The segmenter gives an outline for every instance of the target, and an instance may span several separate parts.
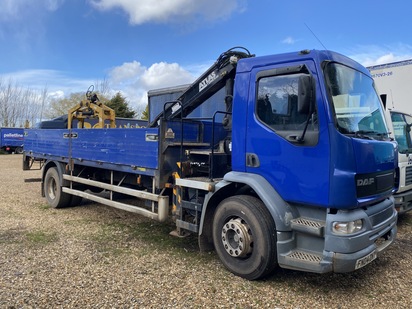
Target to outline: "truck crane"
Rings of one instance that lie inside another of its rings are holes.
[[[397,213],[394,208],[394,178],[397,165],[397,147],[389,138],[383,107],[368,70],[353,60],[333,51],[306,50],[283,54],[255,57],[244,48],[234,48],[222,53],[214,64],[182,93],[177,99],[163,104],[163,110],[146,128],[126,129],[33,129],[25,131],[23,169],[31,169],[34,162],[40,162],[42,170],[42,194],[52,207],[60,208],[75,204],[83,198],[123,210],[137,213],[161,222],[171,220],[175,226],[174,235],[183,237],[189,233],[197,234],[200,251],[215,250],[223,265],[234,274],[250,280],[258,279],[272,274],[277,267],[320,273],[354,271],[372,263],[396,238]],[[207,101],[214,100],[214,94],[224,90],[224,110],[215,110],[211,117],[191,117],[191,113]],[[98,190],[108,190],[109,196],[95,195]],[[132,202],[117,198],[118,194],[130,196]]]
[[[93,85],[89,87],[86,93],[86,100],[83,100],[70,109],[68,113],[68,128],[72,128],[73,120],[77,119],[81,128],[84,128],[84,121],[91,118],[98,119],[98,122],[94,126],[94,128],[105,128],[105,121],[108,120],[110,129],[116,127],[115,117],[115,111],[99,101],[98,95],[94,92],[93,93],[94,87]]]

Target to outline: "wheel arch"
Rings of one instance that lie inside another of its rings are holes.
[[[212,237],[212,224],[214,212],[221,201],[228,197],[240,194],[249,191],[254,193],[252,194],[248,193],[255,196],[261,200],[270,213],[276,226],[277,231],[291,231],[290,224],[290,220],[298,215],[294,209],[285,201],[281,197],[269,183],[262,176],[255,174],[236,172],[230,172],[225,175],[223,180],[216,185],[215,191],[206,195],[200,224],[199,235],[199,246],[201,251],[208,251],[213,250]]]
[[[63,179],[63,175],[65,172],[65,164],[57,161],[48,161],[44,164],[42,172],[42,182],[41,191],[42,197],[45,197],[44,187],[43,184],[45,180],[45,175],[46,177],[47,171],[51,168],[56,168],[58,172],[60,182],[62,185],[62,187],[67,186],[68,186],[68,181]]]
[[[199,232],[199,239],[198,239],[200,251],[212,251],[214,248],[213,241],[212,228],[214,212],[221,201],[230,196],[234,195],[234,192],[238,190],[238,184],[225,181],[221,181],[216,185],[213,193],[209,192],[205,197],[204,206],[202,210]]]

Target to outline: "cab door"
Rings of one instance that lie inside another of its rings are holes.
[[[314,62],[306,61],[298,64],[280,65],[265,70],[257,69],[252,71],[249,93],[246,138],[246,172],[255,173],[264,177],[286,201],[327,207],[328,203],[330,154],[324,105]],[[306,103],[310,98],[310,106]]]

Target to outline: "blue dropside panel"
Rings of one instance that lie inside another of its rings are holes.
[[[199,122],[184,122],[184,126],[183,130],[184,134],[183,138],[185,142],[200,142],[199,138],[200,134],[199,133],[201,130],[201,123]],[[167,128],[172,130],[175,134],[175,136],[173,140],[176,142],[180,142],[181,140],[181,122],[179,121],[168,121],[166,126]]]
[[[124,129],[83,129],[61,130],[27,130],[25,138],[25,152],[34,154],[43,158],[47,158],[56,159],[56,157],[74,158],[76,164],[95,165],[104,168],[123,170],[130,168],[142,172],[142,171],[151,170],[148,174],[153,174],[153,170],[158,169],[158,142],[156,138],[158,135],[158,128],[129,128]]]
[[[154,140],[146,141],[146,134],[157,134],[158,130],[156,128],[150,129],[145,128],[141,129],[137,128],[135,129],[97,129],[91,130],[73,129],[71,133],[77,133],[79,137],[71,139],[72,157],[85,159],[95,161],[117,164],[131,165],[139,167],[150,168],[154,169],[158,167],[158,141]]]
[[[47,156],[52,156],[67,157],[69,153],[68,150],[69,140],[64,138],[62,134],[70,132],[68,130],[54,129],[55,130],[32,129],[26,129],[24,135],[24,150],[26,154],[32,153],[43,158],[47,158]]]
[[[212,138],[215,144],[222,140],[226,137],[228,133],[220,122],[212,123],[212,121],[203,121],[192,119],[191,121],[187,121],[183,123],[183,138],[184,142],[201,143],[212,143]],[[165,124],[167,129],[171,129],[174,133],[174,138],[167,141],[171,142],[180,143],[182,137],[181,130],[182,132],[181,123],[178,119],[173,121],[169,121]],[[214,125],[214,131],[212,136],[213,127]]]

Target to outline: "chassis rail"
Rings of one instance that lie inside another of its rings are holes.
[[[63,187],[62,190],[67,193],[85,198],[109,206],[131,212],[133,212],[158,221],[163,222],[167,219],[169,208],[169,197],[152,193],[121,187],[114,185],[100,182],[70,175],[64,174],[63,179],[70,181],[92,186],[119,193],[147,200],[151,200],[153,202],[157,202],[157,213],[156,210],[155,203],[152,203],[152,209],[151,211],[142,207],[127,204],[111,200],[111,194],[110,199],[82,191],[73,189],[69,187]]]

